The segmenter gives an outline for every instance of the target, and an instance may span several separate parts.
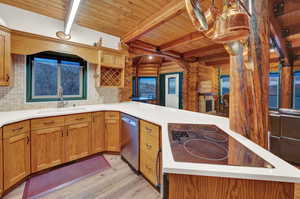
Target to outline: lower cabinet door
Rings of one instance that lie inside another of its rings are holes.
[[[106,131],[105,135],[106,139],[106,150],[112,152],[120,152],[120,123],[118,119],[110,119],[105,121],[106,123]]]
[[[91,146],[91,136],[90,138],[91,127],[90,122],[83,122],[85,123],[81,123],[67,126],[66,128],[66,132],[64,137],[65,145],[65,158],[66,162],[78,159],[89,155],[90,154]]]
[[[45,129],[33,131],[31,133],[31,138],[32,142],[31,147],[31,171],[33,172],[37,172],[63,163],[64,161],[64,150],[63,135],[64,137],[63,131],[63,127],[57,127],[53,128]]]
[[[105,151],[105,113],[103,112],[96,112],[98,113],[93,113],[92,118],[93,116],[92,129],[92,153],[96,153]]]
[[[2,136],[0,136],[1,140],[0,138],[0,163],[1,161],[0,168],[0,199],[2,195],[4,190],[2,189],[4,188],[3,185],[3,163],[2,165],[3,161],[3,143]],[[2,133],[2,129],[0,127],[0,133]]]
[[[28,133],[24,134],[22,134],[8,138],[4,139],[3,146],[4,169],[4,190],[6,190],[10,187],[18,182],[28,175],[30,174],[30,138]]]
[[[159,179],[158,174],[159,176],[159,170],[158,166],[159,166],[156,160],[149,156],[147,154],[145,151],[141,150],[140,159],[140,170],[143,175],[155,186],[159,184],[158,179]]]

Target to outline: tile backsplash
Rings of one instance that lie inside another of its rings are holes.
[[[26,56],[22,55],[12,55],[12,62],[11,83],[10,87],[0,87],[0,111],[9,111],[27,109],[33,109],[57,107],[57,102],[35,102],[27,103],[26,100]],[[87,100],[69,101],[67,106],[72,106],[73,104],[80,105],[85,105],[106,103],[110,103],[119,102],[119,89],[115,88],[97,88],[95,85],[95,81],[94,77],[96,72],[96,69],[91,63],[88,67],[88,89]]]

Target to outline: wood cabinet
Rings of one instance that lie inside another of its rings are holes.
[[[120,152],[120,116],[119,112],[105,112],[105,129],[106,145],[106,149],[107,151],[116,152]]]
[[[140,123],[140,168],[141,172],[151,183],[155,185],[159,185],[160,183],[161,176],[160,167],[161,169],[160,162],[160,127],[145,121],[141,120]]]
[[[11,61],[11,56],[10,31],[6,28],[2,26],[0,26],[0,86],[9,86],[10,75]]]
[[[103,112],[94,112],[96,113],[92,113],[92,127],[91,144],[92,150],[91,148],[92,153],[96,153],[105,151],[105,113]]]
[[[65,147],[65,161],[67,162],[88,156],[91,152],[91,136],[90,138],[91,132],[91,126],[90,122],[84,122],[82,123],[69,125],[64,128],[66,128],[66,132],[64,137]]]
[[[63,163],[64,161],[64,150],[63,135],[64,137],[63,131],[63,127],[53,127],[55,128],[51,128],[36,130],[31,132],[31,171],[33,172],[37,172]]]
[[[30,174],[30,144],[29,121],[24,121],[26,122],[21,122],[5,126],[4,125],[3,132],[4,137],[3,144],[3,148],[4,170],[4,190],[6,190],[10,187]]]
[[[2,132],[2,128],[0,128],[0,198],[1,196],[2,195],[4,190],[3,183],[3,163],[2,165],[3,161],[3,141]]]

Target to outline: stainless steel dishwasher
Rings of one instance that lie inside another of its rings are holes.
[[[136,171],[137,173],[139,170],[139,119],[136,118],[132,116],[125,114],[122,113],[121,116],[121,155],[122,159],[126,161],[132,169]]]

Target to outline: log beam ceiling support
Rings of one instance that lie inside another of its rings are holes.
[[[156,13],[151,16],[138,25],[134,30],[128,33],[123,37],[122,38],[122,42],[127,43],[131,42],[139,38],[145,34],[158,27],[173,18],[180,15],[181,14],[185,11],[185,2],[182,0],[173,0]]]
[[[183,36],[179,38],[172,41],[166,43],[160,46],[159,49],[162,51],[167,51],[175,48],[178,47],[185,45],[191,42],[199,40],[204,38],[203,34],[202,33],[197,31],[198,32],[193,32]]]
[[[288,65],[292,65],[293,63],[293,56],[291,51],[287,47],[287,40],[283,37],[281,32],[282,30],[282,28],[278,22],[273,11],[272,6],[270,6],[270,17],[269,15],[270,23],[270,30],[274,40],[275,41],[282,58],[284,58],[285,64]]]

